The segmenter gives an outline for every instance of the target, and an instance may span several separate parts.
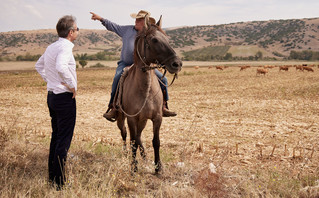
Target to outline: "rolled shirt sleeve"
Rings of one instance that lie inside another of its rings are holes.
[[[47,82],[45,71],[44,60],[44,55],[42,55],[36,63],[35,68],[39,74],[40,74],[44,81]]]

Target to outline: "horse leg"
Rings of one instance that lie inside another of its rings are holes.
[[[138,147],[139,145],[140,153],[141,155],[144,160],[146,159],[146,156],[144,147],[142,143],[141,136],[142,132],[146,125],[147,121],[148,120],[142,120],[144,121],[140,121],[137,128],[137,133],[136,140]]]
[[[123,113],[118,113],[117,121],[117,125],[121,132],[121,136],[123,141],[123,149],[126,153],[127,150],[126,145],[127,132],[124,122],[125,124],[125,117]]]
[[[160,127],[162,122],[162,118],[163,117],[159,116],[151,121],[153,121],[153,138],[152,142],[153,144],[154,152],[155,162],[154,160],[155,166],[155,170],[156,174],[160,172],[162,169],[162,164],[161,164],[159,151],[160,145],[160,140],[159,135]]]
[[[137,121],[132,119],[128,119],[128,125],[130,132],[130,144],[132,151],[132,157],[131,172],[137,172],[138,169],[137,166],[136,154],[138,146],[136,139],[137,139],[137,128],[136,123]]]
[[[133,172],[137,172],[138,170],[137,166],[138,162],[136,159],[136,154],[138,145],[137,145],[135,140],[131,140],[132,156],[131,170],[132,174]]]

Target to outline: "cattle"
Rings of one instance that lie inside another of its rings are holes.
[[[296,67],[296,71],[297,70],[303,71],[304,69],[302,65],[297,65]]]
[[[248,68],[250,68],[250,66],[240,66],[240,71],[244,70]]]
[[[222,66],[216,66],[216,69],[219,70],[224,70],[224,67]]]
[[[288,71],[289,67],[287,66],[279,66],[279,71],[284,70],[284,71]]]
[[[303,69],[308,71],[311,72],[309,71],[314,72],[314,71],[311,67],[307,66],[304,66]]]
[[[264,68],[267,69],[271,69],[275,67],[276,66],[270,65],[265,65]]]
[[[268,74],[268,70],[263,68],[257,68],[257,70],[256,77],[259,73],[259,75],[263,74],[264,76],[267,72]]]

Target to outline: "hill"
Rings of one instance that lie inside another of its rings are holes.
[[[19,31],[0,33],[0,57],[10,56],[25,55],[26,53],[35,54],[42,54],[48,45],[58,39],[55,29],[48,29],[46,30]],[[120,51],[121,46],[121,42],[120,37],[113,33],[108,31],[102,30],[80,30],[80,34],[78,38],[75,42],[74,53],[86,53],[90,54],[99,52],[100,51],[109,50],[115,52]]]
[[[185,57],[190,54],[196,54],[196,56],[207,56],[207,54],[222,56],[230,52],[233,56],[240,56],[244,57],[253,56],[259,51],[263,53],[263,56],[276,57],[280,58],[289,55],[292,50],[297,51],[308,50],[319,51],[319,18],[278,20],[243,22],[218,25],[183,27],[168,29],[166,31],[172,45],[176,50],[178,54]],[[55,30],[35,30],[33,31],[27,31],[5,32],[0,33],[0,57],[14,57],[18,55],[33,54],[42,54],[48,44],[56,40],[57,36]],[[115,34],[105,30],[81,30],[79,38],[75,43],[74,54],[86,53],[90,54],[102,51],[110,51],[119,56],[121,45],[121,39]]]
[[[182,51],[188,52],[187,51],[199,49],[210,46],[231,46],[228,52],[233,53],[233,56],[245,56],[254,55],[259,50],[268,56],[289,55],[291,50],[301,51],[302,50],[308,50],[319,51],[319,18],[313,18],[311,19],[272,20],[263,21],[244,22],[220,25],[208,26],[185,27],[172,30],[167,32],[171,39],[174,47]]]

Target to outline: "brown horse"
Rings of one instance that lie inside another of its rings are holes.
[[[124,148],[126,148],[126,138],[127,134],[125,124],[124,124],[126,117],[130,133],[130,143],[132,150],[132,171],[137,172],[137,166],[136,153],[138,148],[140,148],[141,156],[145,159],[145,154],[141,139],[141,134],[146,125],[148,118],[153,122],[153,143],[155,162],[155,170],[157,174],[160,171],[162,167],[159,154],[160,142],[159,134],[162,121],[162,115],[163,97],[158,78],[155,74],[154,68],[150,65],[155,63],[164,67],[168,71],[173,74],[177,74],[181,70],[182,64],[181,60],[176,54],[174,50],[170,47],[169,42],[165,34],[161,28],[161,18],[157,24],[149,24],[146,19],[144,30],[139,32],[135,41],[134,58],[134,64],[128,72],[127,76],[120,88],[121,89],[119,97],[119,112],[117,116],[117,124],[121,132],[122,138],[124,142]]]

